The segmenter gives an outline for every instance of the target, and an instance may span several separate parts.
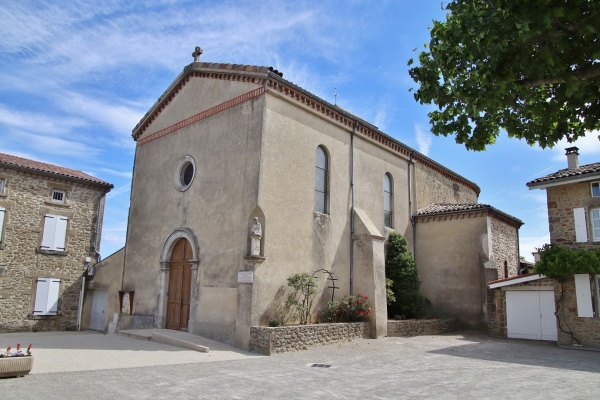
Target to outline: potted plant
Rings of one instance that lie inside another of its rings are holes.
[[[24,354],[19,343],[17,343],[16,351],[11,352],[12,348],[9,345],[5,353],[0,353],[0,378],[9,377],[20,377],[26,375],[31,371],[33,363],[33,357],[31,353],[31,349],[32,345],[30,343]]]

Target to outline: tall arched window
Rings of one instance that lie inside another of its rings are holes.
[[[325,149],[320,145],[316,150],[315,177],[315,193],[314,198],[315,200],[314,211],[325,214],[327,213],[328,177],[328,158]]]
[[[384,223],[385,227],[393,228],[393,188],[391,175],[387,172],[384,176],[384,180],[383,184],[384,190]]]

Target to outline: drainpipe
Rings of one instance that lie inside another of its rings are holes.
[[[413,160],[415,152],[411,152],[408,167],[408,198],[409,206],[408,210],[409,214],[409,218],[411,222],[413,230],[413,255],[416,263],[416,218],[413,214],[412,195],[412,181],[411,166],[413,167],[412,170],[414,174],[414,162]]]
[[[351,200],[351,225],[350,248],[350,280],[349,293],[352,297],[353,293],[353,286],[354,264],[354,248],[355,226],[355,214],[354,209],[355,207],[354,198],[354,136],[359,124],[358,120],[356,120],[351,135],[350,149],[351,149],[350,155],[351,173],[350,178]]]

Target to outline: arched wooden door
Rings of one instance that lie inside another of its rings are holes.
[[[169,276],[168,295],[167,320],[166,329],[182,330],[187,331],[189,318],[190,307],[191,279],[192,273],[190,261],[193,257],[191,245],[185,238],[181,238],[174,245],[170,260]]]

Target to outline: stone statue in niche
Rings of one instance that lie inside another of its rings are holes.
[[[251,229],[250,234],[251,241],[250,252],[250,256],[260,256],[260,252],[262,233],[262,229],[258,217],[254,217],[254,223]]]

